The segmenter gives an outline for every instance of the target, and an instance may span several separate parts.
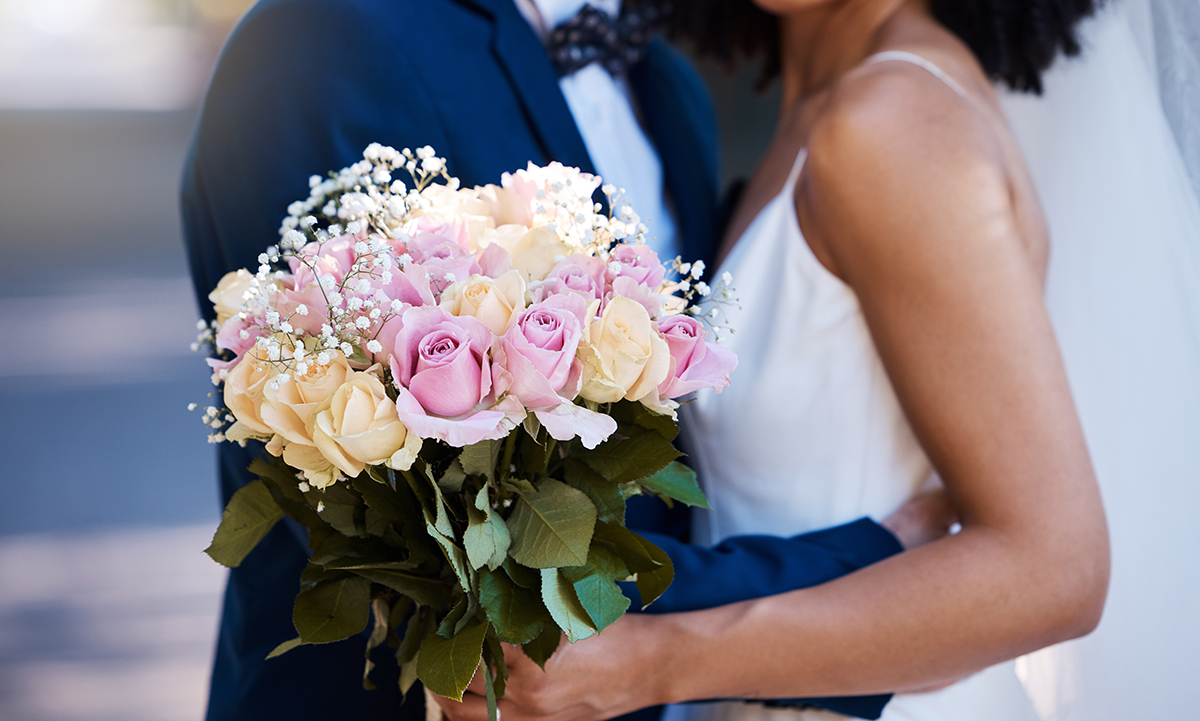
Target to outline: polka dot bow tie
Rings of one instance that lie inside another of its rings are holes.
[[[587,4],[575,16],[554,28],[548,39],[548,51],[561,76],[567,76],[596,61],[614,77],[622,77],[645,56],[647,46],[664,23],[669,8],[652,3],[640,3],[613,20],[608,14]]]

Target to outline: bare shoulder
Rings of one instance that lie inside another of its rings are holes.
[[[876,260],[890,265],[903,256],[929,263],[945,246],[982,231],[1017,240],[1012,195],[1002,150],[994,126],[976,101],[962,97],[926,69],[907,62],[883,62],[866,65],[848,74],[832,90],[809,131],[808,160],[794,199],[811,246],[833,271],[853,284],[858,267]]]

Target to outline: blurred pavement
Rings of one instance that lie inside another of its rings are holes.
[[[0,493],[0,721],[194,721],[202,718],[225,571],[203,554],[219,516],[214,454],[198,415],[185,409],[212,391],[202,359],[189,351],[198,315],[179,236],[177,187],[214,41],[181,0],[0,0],[0,336],[6,340],[0,358]]]

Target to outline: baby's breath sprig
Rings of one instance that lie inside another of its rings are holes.
[[[216,334],[219,330],[216,320],[210,323],[203,320],[198,320],[196,326],[198,332],[196,340],[190,346],[192,352],[204,352],[210,355],[217,353],[215,345]]]
[[[718,341],[726,333],[732,334],[734,330],[728,322],[726,313],[721,310],[738,304],[733,283],[733,276],[729,271],[722,272],[720,276],[710,283],[703,280],[706,268],[704,261],[685,262],[679,256],[665,264],[672,276],[678,279],[665,284],[664,291],[682,299],[685,304],[682,312],[703,321],[712,331]]]

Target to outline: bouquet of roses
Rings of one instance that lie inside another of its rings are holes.
[[[501,185],[463,189],[430,148],[398,151],[375,144],[361,161],[327,178],[312,177],[310,198],[291,205],[277,245],[265,249],[256,273],[244,269],[227,275],[211,295],[218,319],[200,335],[218,351],[209,361],[226,406],[205,409],[212,441],[263,441],[268,454],[250,467],[258,478],[232,496],[208,555],[234,568],[285,514],[308,530],[311,555],[292,614],[297,635],[271,655],[303,645],[338,641],[363,632],[373,619],[363,683],[369,686],[372,650],[386,643],[395,649],[405,692],[418,677],[431,692],[458,699],[482,663],[493,707],[507,677],[500,642],[517,644],[540,665],[557,649],[562,631],[572,642],[589,636],[621,617],[630,603],[615,582],[634,580],[644,605],[655,600],[672,580],[671,563],[663,551],[624,527],[625,499],[644,492],[696,506],[706,503],[691,471],[677,461],[675,400],[699,388],[724,386],[737,360],[731,352],[705,340],[709,302],[729,298],[728,277],[715,289],[700,281],[704,266],[675,260],[665,267],[643,240],[647,229],[611,186],[603,188],[613,213],[592,200],[601,179],[557,164],[505,174]]]

